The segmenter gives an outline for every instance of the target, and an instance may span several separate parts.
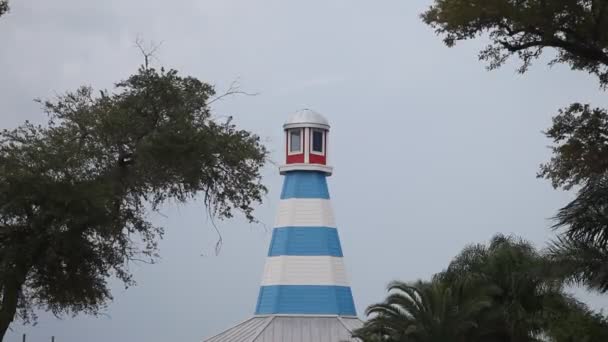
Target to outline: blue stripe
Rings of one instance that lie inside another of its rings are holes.
[[[261,286],[256,311],[256,315],[283,314],[310,314],[329,315],[356,316],[356,312],[350,287],[338,286],[319,286],[313,285],[309,286],[301,285],[278,285],[274,286]]]
[[[281,199],[298,198],[313,198],[330,199],[325,173],[317,171],[290,171],[285,176],[281,195]]]
[[[269,256],[289,255],[294,256],[328,256],[343,257],[337,229],[329,227],[282,227],[274,229],[268,255]]]

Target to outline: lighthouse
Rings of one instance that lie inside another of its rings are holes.
[[[338,342],[351,340],[351,331],[363,325],[357,316],[345,266],[338,231],[331,204],[327,178],[332,175],[333,169],[328,163],[330,125],[322,115],[310,110],[302,110],[290,116],[283,126],[285,138],[285,163],[279,167],[280,174],[284,176],[282,191],[254,314],[252,318],[206,341],[211,342],[284,342]]]

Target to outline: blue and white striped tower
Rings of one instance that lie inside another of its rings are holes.
[[[289,314],[357,316],[343,261],[343,255],[331,204],[326,177],[331,175],[332,169],[326,165],[326,147],[324,143],[329,127],[327,121],[318,114],[310,111],[296,113],[284,126],[287,134],[287,163],[279,169],[285,176],[276,220],[256,309],[256,315],[277,314]],[[317,163],[310,163],[310,156],[313,144],[306,142],[314,139],[310,130],[318,130],[321,148],[316,152],[325,157]],[[301,143],[293,140],[303,138],[303,146],[292,146]],[[303,161],[296,159],[303,156]]]
[[[331,204],[326,178],[332,174],[332,168],[327,165],[328,135],[330,126],[324,116],[309,110],[303,110],[291,116],[284,126],[286,141],[286,163],[280,167],[280,173],[285,176],[278,211],[262,279],[254,317],[208,340],[209,342],[240,341],[250,342],[263,341],[267,342],[282,341],[302,342],[306,341],[329,342],[348,341],[352,330],[361,326],[361,321],[357,318],[351,290],[344,265],[342,250]]]

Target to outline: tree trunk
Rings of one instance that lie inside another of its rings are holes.
[[[25,273],[18,271],[2,280],[5,284],[2,284],[2,300],[0,304],[0,342],[4,340],[5,335],[10,325],[13,321],[15,317],[19,300],[19,294],[22,286],[25,281]]]

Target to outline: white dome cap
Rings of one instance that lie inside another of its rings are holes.
[[[286,129],[300,127],[314,127],[318,128],[329,129],[330,125],[326,118],[322,115],[316,112],[309,109],[303,109],[291,115],[288,119],[283,126]]]

